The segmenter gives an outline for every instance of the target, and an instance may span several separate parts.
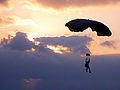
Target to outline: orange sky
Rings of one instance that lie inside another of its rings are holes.
[[[120,33],[119,27],[120,13],[120,1],[118,0],[91,0],[87,1],[79,0],[34,0],[19,0],[21,1],[15,0],[0,0],[0,31],[1,33],[0,38],[7,36],[9,34],[14,34],[19,31],[25,32],[34,37],[37,37],[41,35],[44,36],[48,35],[46,36],[67,35],[65,36],[74,35],[86,35],[94,38],[95,41],[90,43],[93,45],[88,47],[95,53],[93,54],[100,54],[103,52],[106,54],[113,54],[120,53],[120,37],[119,39]],[[113,33],[114,34],[110,37],[97,37],[96,34],[88,29],[89,30],[82,33],[73,33],[71,32],[64,26],[66,22],[67,22],[72,19],[76,19],[77,18],[84,18],[96,20],[100,21],[107,25],[111,30]],[[101,47],[102,48],[104,49],[100,50],[100,48],[99,50],[100,46],[98,45],[100,42],[107,41],[105,40],[114,41],[115,47],[117,48],[105,47]]]

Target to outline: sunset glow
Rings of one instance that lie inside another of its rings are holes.
[[[120,2],[118,1],[108,0],[99,2],[99,1],[94,2],[94,0],[90,0],[90,2],[85,2],[81,0],[80,1],[68,0],[60,0],[62,1],[57,0],[53,0],[53,2],[46,1],[42,0],[41,1],[37,0],[24,0],[18,1],[14,0],[8,1],[10,0],[6,0],[2,2],[1,1],[0,20],[1,24],[0,25],[1,26],[0,29],[1,33],[0,38],[6,37],[9,34],[15,34],[15,33],[20,31],[24,32],[28,34],[28,38],[30,41],[34,41],[33,37],[34,38],[37,38],[43,36],[59,36],[64,35],[69,36],[73,35],[80,36],[88,36],[92,38],[96,38],[96,41],[92,42],[90,47],[89,45],[89,47],[92,53],[97,54],[95,53],[104,54],[102,53],[104,49],[102,49],[98,50],[102,46],[98,45],[98,49],[96,48],[93,47],[94,44],[95,46],[97,41],[99,44],[105,41],[106,40],[107,41],[112,40],[116,42],[116,45],[117,49],[113,48],[106,48],[106,54],[113,53],[120,53],[120,47],[118,46],[120,41],[120,38],[118,38],[120,34],[119,30]],[[101,21],[109,27],[113,34],[111,37],[104,37],[104,40],[102,39],[103,37],[97,37],[95,32],[92,32],[90,28],[83,32],[74,33],[69,31],[67,27],[65,27],[65,23],[73,19],[77,19],[75,18],[83,18],[88,19]],[[36,34],[36,35],[33,34],[37,33]]]
[[[34,42],[34,40],[32,36],[28,35],[27,36],[27,37],[29,40]]]
[[[23,85],[25,89],[31,89],[35,88],[38,82],[40,82],[40,81],[39,77],[38,79],[30,78],[28,79],[24,79],[23,81]]]
[[[37,25],[33,20],[29,19],[24,19],[26,20],[22,20],[21,25],[30,25],[37,26]]]
[[[70,49],[67,47],[66,47],[59,45],[57,46],[47,45],[47,47],[54,51],[56,53],[62,54],[65,53],[70,53]]]

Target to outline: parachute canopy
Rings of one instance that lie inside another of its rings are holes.
[[[72,20],[65,24],[65,26],[67,26],[68,27],[70,31],[75,32],[82,32],[89,27],[93,30],[91,31],[96,31],[97,32],[97,36],[111,36],[112,34],[108,27],[102,23],[97,21],[86,19],[74,19],[76,20]]]

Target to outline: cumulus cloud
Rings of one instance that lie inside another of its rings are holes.
[[[33,39],[36,41],[34,42],[29,40],[26,34],[21,32],[17,32],[15,37],[11,38],[9,35],[8,39],[2,39],[1,44],[0,42],[1,47],[7,48],[15,50],[26,51],[26,49],[29,53],[29,50],[33,49],[32,50],[34,51],[44,53],[54,53],[52,52],[56,53],[63,54],[67,53],[66,54],[70,53],[75,54],[75,53],[79,55],[83,55],[87,52],[90,52],[89,48],[87,46],[92,39],[92,38],[85,36],[73,36],[65,37],[67,36],[55,37],[42,37]],[[36,45],[36,42],[38,42],[41,44]]]
[[[114,44],[116,42],[112,41],[106,41],[100,44],[103,46],[109,47],[116,48]]]
[[[33,3],[44,7],[56,9],[60,9],[72,7],[80,7],[93,6],[106,5],[119,3],[120,1],[120,0],[51,0],[53,1],[49,0],[31,0],[32,2]]]
[[[48,48],[47,49],[47,45],[39,44],[40,45],[35,45],[35,42],[29,40],[27,34],[22,32],[17,32],[15,36],[14,37],[10,35],[8,35],[8,39],[4,38],[1,40],[0,44],[1,48],[5,48],[13,50],[23,51],[30,52],[35,51],[43,53],[52,53],[53,51]]]
[[[22,51],[30,49],[33,47],[34,47],[34,43],[31,41],[29,41],[26,34],[21,32],[17,32],[16,35],[16,36],[9,40],[10,39],[3,39],[1,43],[1,46],[2,44],[4,48],[5,47],[16,50],[22,50]]]
[[[92,38],[85,36],[70,36],[68,37],[63,36],[59,37],[43,37],[37,38],[34,40],[39,41],[44,45],[51,45],[56,46],[61,45],[61,46],[70,48],[70,49],[72,53],[85,54],[86,52],[90,52],[90,51],[87,46],[88,45],[91,40],[92,42]]]

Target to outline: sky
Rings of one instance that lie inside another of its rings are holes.
[[[120,34],[119,30],[120,10],[120,1],[118,0],[101,0],[103,1],[93,0],[86,1],[78,0],[60,0],[62,1],[56,0],[51,0],[53,1],[45,0],[19,0],[21,1],[13,0],[0,0],[0,30],[1,34],[0,37],[1,39],[8,36],[9,35],[13,35],[14,37],[16,32],[22,32],[26,33],[33,38],[45,37],[54,36],[88,36],[92,38],[93,38],[93,40],[89,46],[89,50],[90,49],[92,54],[94,55],[109,54],[119,54],[120,52],[120,48],[119,44],[120,40],[119,36]],[[77,18],[94,20],[102,22],[108,26],[112,32],[113,33],[111,37],[97,37],[96,32],[92,32],[90,28],[89,28],[85,31],[82,34],[81,32],[77,33],[70,32],[66,26],[65,28],[65,24],[69,21]],[[112,45],[108,48],[104,47],[101,47],[101,43],[103,43],[107,41],[114,45]],[[103,48],[100,51],[99,48]],[[110,47],[113,46],[114,48]],[[92,48],[95,47],[97,48]]]
[[[120,11],[120,0],[0,0],[0,40],[0,74],[1,72],[0,79],[0,89],[5,90],[41,90],[39,89],[46,90],[99,90],[97,89],[104,90],[120,90],[119,79],[120,73],[119,69],[120,65],[120,37],[119,39],[120,33],[119,29]],[[69,21],[75,19],[86,19],[95,20],[103,23],[108,26],[112,33],[112,36],[109,37],[105,36],[97,36],[96,32],[94,32],[89,28],[83,32],[70,32],[68,28],[64,25]],[[91,74],[85,72],[84,63],[85,57],[85,53],[91,53],[91,60],[90,65],[92,72]]]

